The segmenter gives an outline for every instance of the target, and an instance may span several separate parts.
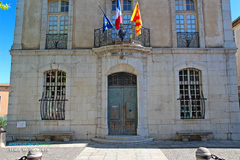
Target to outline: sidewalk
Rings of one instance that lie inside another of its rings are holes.
[[[27,154],[28,150],[35,149],[39,149],[43,154],[42,160],[195,160],[195,153],[198,147],[207,147],[211,153],[216,155],[227,160],[240,160],[240,141],[209,141],[205,142],[193,141],[188,142],[174,141],[154,141],[150,143],[142,144],[117,145],[101,144],[88,141],[86,142],[81,141],[77,142],[66,143],[58,142],[54,142],[50,145],[32,146],[20,147],[22,146],[9,146],[0,149],[0,159],[9,160],[13,160],[18,159],[22,156]]]

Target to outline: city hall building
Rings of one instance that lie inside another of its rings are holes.
[[[103,14],[95,0],[17,0],[16,21],[15,27],[14,42],[11,50],[12,60],[7,135],[21,136],[34,135],[38,138],[56,139],[65,135],[64,140],[108,139],[117,136],[128,137],[124,140],[138,137],[142,140],[152,138],[163,140],[190,140],[198,137],[190,136],[191,132],[203,140],[209,139],[222,140],[240,140],[240,116],[238,98],[236,59],[236,45],[233,41],[230,7],[230,0],[138,0],[143,24],[141,35],[136,36],[135,23],[129,22],[137,0],[121,0],[123,22],[122,27],[126,33],[122,42],[115,29],[110,29],[102,33],[103,19]],[[114,24],[116,11],[116,0],[97,0],[109,18]],[[180,133],[190,133],[184,136]]]

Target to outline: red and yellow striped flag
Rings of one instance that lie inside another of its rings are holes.
[[[131,18],[131,21],[136,22],[136,34],[138,37],[141,33],[142,23],[142,19],[141,18],[139,6],[138,1],[135,7],[134,11]]]

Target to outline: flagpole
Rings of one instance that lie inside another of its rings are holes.
[[[112,23],[107,16],[103,10],[98,2],[97,2],[99,6],[99,7],[103,13],[106,17],[108,22],[110,22],[112,24]],[[117,35],[118,38],[118,31],[116,29],[115,25],[112,25],[115,31]]]

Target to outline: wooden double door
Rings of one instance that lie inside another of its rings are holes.
[[[130,82],[132,81],[136,81],[136,77],[134,78],[126,78],[126,74],[125,76],[123,72],[122,75],[125,79],[125,80],[129,82],[116,85],[109,85],[108,90],[108,119],[109,135],[136,135],[137,133],[137,117],[138,113],[137,108],[137,89],[136,82]],[[135,75],[131,75],[127,74],[129,77],[133,76]]]

